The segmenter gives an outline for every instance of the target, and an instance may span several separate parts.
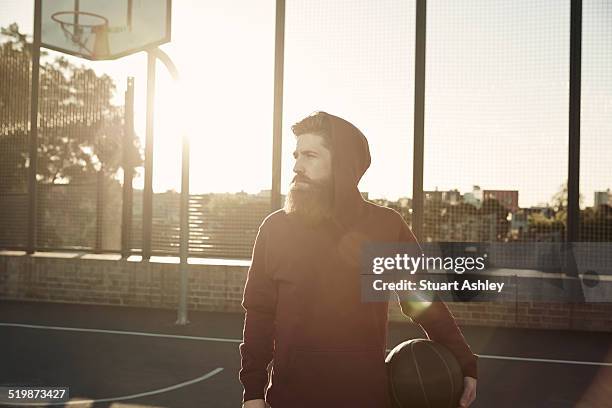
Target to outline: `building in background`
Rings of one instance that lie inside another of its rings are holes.
[[[595,191],[594,194],[594,207],[596,208],[602,205],[612,205],[612,193],[609,188],[605,191]]]
[[[436,187],[436,191],[425,191],[423,192],[426,202],[431,201],[443,203],[451,205],[458,205],[462,200],[461,194],[458,190],[440,191],[439,192]]]
[[[509,210],[514,213],[519,210],[518,199],[519,194],[517,190],[483,190],[483,199],[494,199]]]
[[[472,191],[472,192],[465,193],[463,196],[463,202],[467,204],[470,204],[479,209],[481,207],[483,199],[483,193],[479,186],[478,185],[474,185]]]

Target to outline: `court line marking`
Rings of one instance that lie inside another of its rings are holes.
[[[8,323],[0,322],[0,327],[15,327],[39,329],[66,331],[87,332],[140,336],[204,341],[235,343],[242,343],[242,339],[236,339],[212,337],[189,336],[158,333],[128,331],[71,327],[38,325],[15,323]],[[523,361],[566,364],[582,365],[603,366],[612,367],[612,362],[602,362],[555,359],[533,358],[495,355],[477,354],[478,358],[517,361]],[[392,349],[386,349],[387,353]]]
[[[478,354],[479,358],[491,359],[508,360],[514,360],[535,362],[558,363],[565,364],[586,365],[607,366],[612,367],[612,363],[602,362],[581,361],[573,360],[567,360],[545,359],[537,358],[515,357],[502,356],[490,355]]]
[[[612,363],[604,362],[581,361],[573,360],[546,359],[540,358],[517,357],[511,356],[487,355],[485,354],[476,354],[477,358],[502,360],[519,361],[539,362],[548,363],[572,364],[579,365],[609,366],[612,367]],[[393,349],[388,349],[385,351],[389,352]]]
[[[42,402],[20,403],[11,402],[10,404],[0,401],[0,405],[36,406],[63,405],[90,404],[102,402],[110,402],[134,399],[147,396],[154,395],[170,391],[206,380],[214,376],[224,370],[221,366],[201,376],[184,382],[183,382],[166,387],[150,391],[123,396],[109,398],[74,400],[63,402]]]
[[[241,343],[242,339],[234,339],[211,337],[206,337],[182,335],[130,331],[99,329],[73,327],[51,326],[14,323],[4,323],[0,322],[0,326],[40,329],[66,331],[87,332],[112,334],[127,335],[151,337],[178,339],[193,340],[219,342],[228,342]]]

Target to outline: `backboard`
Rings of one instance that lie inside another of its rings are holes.
[[[171,33],[171,0],[41,0],[41,46],[58,51],[92,60],[105,60],[114,59],[147,49],[170,41]]]

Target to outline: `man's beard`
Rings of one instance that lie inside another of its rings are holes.
[[[284,210],[287,214],[296,216],[307,225],[316,226],[333,217],[333,186],[331,178],[321,182],[315,182],[299,175],[294,178],[290,189],[285,201]],[[309,185],[306,187],[297,187],[296,180]]]

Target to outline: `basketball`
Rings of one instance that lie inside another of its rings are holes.
[[[437,343],[426,339],[413,339],[399,344],[390,352],[385,360],[388,374],[390,398],[393,408],[457,408],[463,391],[463,374],[458,362],[449,350]]]

